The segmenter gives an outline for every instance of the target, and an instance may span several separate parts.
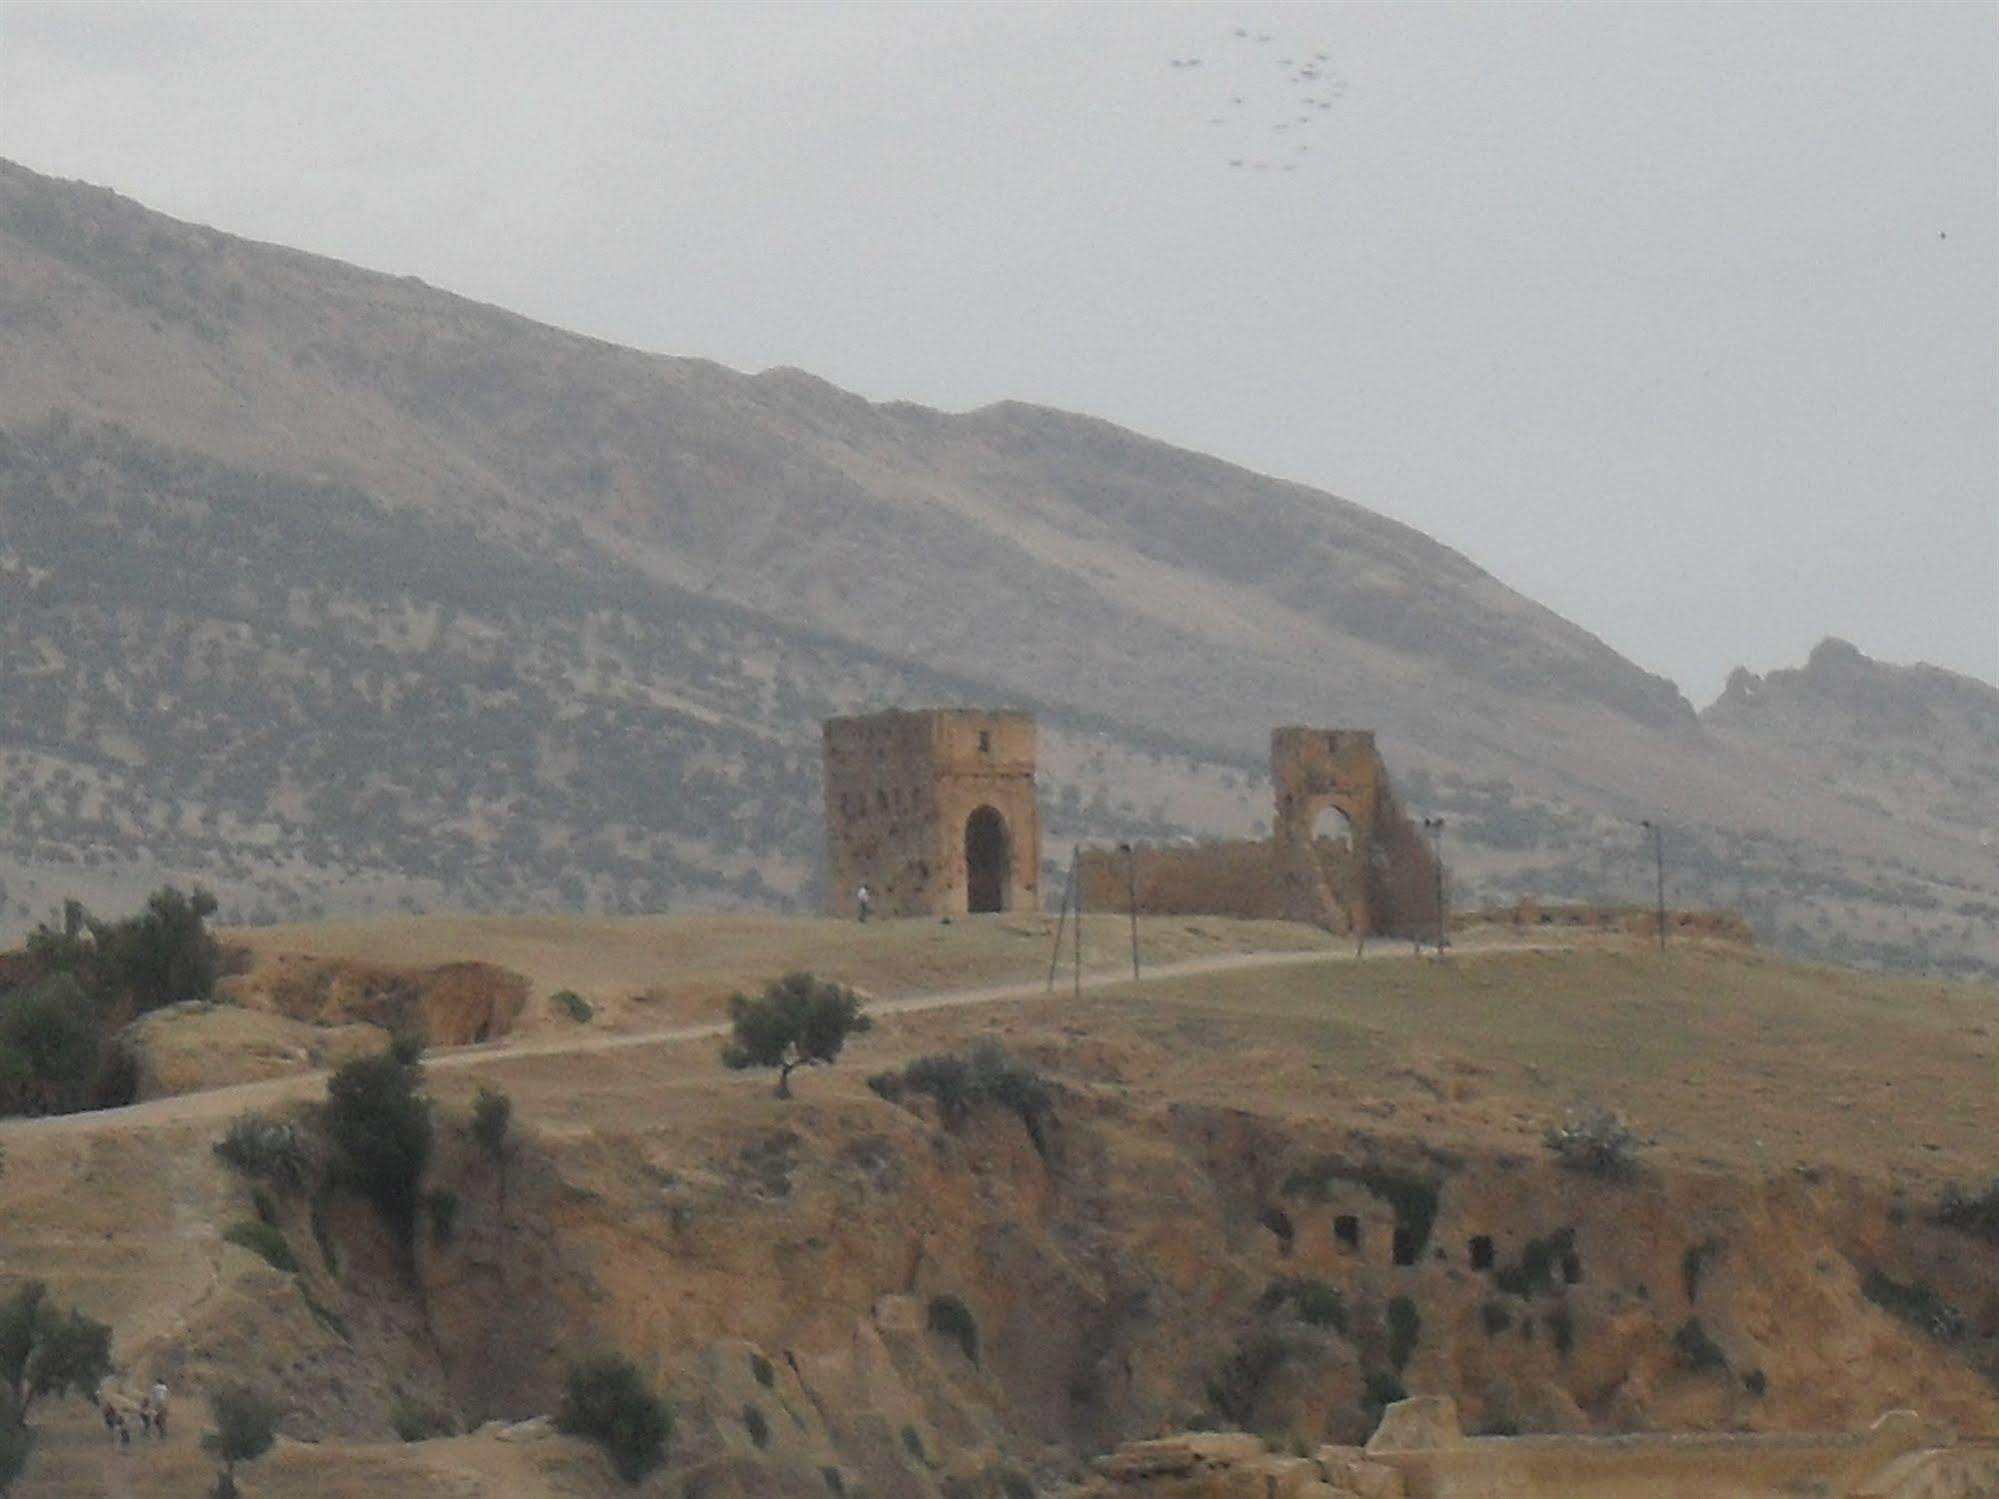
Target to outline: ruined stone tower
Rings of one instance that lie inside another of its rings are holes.
[[[1030,714],[972,710],[895,711],[829,720],[824,725],[828,908],[835,916],[855,916],[857,888],[866,884],[878,915],[935,915],[1037,908],[1041,846],[1035,783],[1036,727]]]
[[[1436,920],[1436,869],[1432,854],[1397,801],[1372,731],[1281,727],[1271,736],[1271,772],[1276,802],[1272,840],[1286,917],[1344,932],[1405,935],[1432,928]],[[1321,834],[1321,816],[1336,811],[1345,823],[1344,835],[1327,838]]]

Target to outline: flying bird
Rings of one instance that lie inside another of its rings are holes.
[[[1294,38],[1264,55],[1284,70],[1285,77],[1274,92],[1267,72],[1261,85],[1252,77],[1254,57],[1221,51],[1208,59],[1203,80],[1189,80],[1197,85],[1212,76],[1218,86],[1207,108],[1218,112],[1202,116],[1209,127],[1257,128],[1267,133],[1284,133],[1316,126],[1318,114],[1330,112],[1346,91],[1347,83],[1331,69],[1335,51],[1329,44],[1315,49]],[[1217,157],[1231,169],[1296,171],[1305,164],[1297,159],[1309,149],[1298,143],[1285,160],[1274,162],[1238,154],[1255,146],[1255,138],[1234,134],[1217,138]],[[1263,46],[1275,41],[1273,33],[1238,24],[1227,31],[1232,40]],[[1174,56],[1168,66],[1180,73],[1203,67],[1202,57]],[[1239,91],[1223,95],[1220,85],[1231,81]],[[1275,143],[1275,149],[1284,151],[1294,143]]]

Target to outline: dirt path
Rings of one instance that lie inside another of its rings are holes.
[[[249,1108],[266,1107],[322,1090],[329,1073],[320,1071],[163,1098],[119,1108],[41,1118],[0,1121],[0,1141],[28,1135],[85,1134],[129,1128],[144,1129],[193,1122],[225,1120]],[[428,1051],[423,1059],[426,1071],[451,1070],[525,1058],[598,1052],[715,1039],[728,1032],[726,1021],[637,1032],[581,1035],[552,1041],[518,1042],[501,1041]],[[1168,979],[1257,968],[1358,961],[1357,955],[1341,948],[1234,953],[1155,966],[1144,970],[1147,979]],[[1041,997],[1048,991],[1043,979],[953,990],[869,1002],[869,1013],[880,1016],[949,1009]],[[1131,983],[1129,970],[1121,966],[1084,972],[1080,987],[1093,990]],[[1413,954],[1399,943],[1382,942],[1364,961],[1408,961]],[[1076,984],[1072,971],[1057,972],[1055,994],[1072,993]]]

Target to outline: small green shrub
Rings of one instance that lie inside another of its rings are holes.
[[[1547,1236],[1530,1239],[1522,1245],[1519,1260],[1513,1265],[1500,1267],[1494,1274],[1494,1284],[1500,1290],[1525,1299],[1553,1288],[1557,1268],[1574,1247],[1575,1233],[1573,1227],[1565,1227]]]
[[[911,1424],[905,1424],[901,1429],[900,1438],[905,1451],[911,1459],[927,1467],[931,1464],[918,1428]]]
[[[1509,1330],[1512,1325],[1512,1314],[1503,1303],[1496,1300],[1488,1300],[1481,1305],[1480,1318],[1483,1329],[1488,1336],[1497,1336]]]
[[[428,1408],[399,1394],[392,1401],[389,1411],[390,1425],[400,1440],[410,1443],[426,1440],[443,1432],[447,1426]]]
[[[954,1341],[975,1368],[980,1365],[980,1338],[976,1318],[964,1301],[954,1295],[932,1296],[928,1304],[928,1325],[931,1330]]]
[[[425,1194],[424,1205],[430,1221],[433,1243],[445,1247],[454,1241],[460,1206],[460,1201],[456,1193],[440,1187]]]
[[[1999,1246],[1999,1177],[1995,1177],[1982,1191],[1972,1192],[1953,1184],[1946,1188],[1940,1200],[1936,1214],[1937,1222]]]
[[[287,1191],[296,1191],[315,1174],[315,1160],[304,1131],[291,1122],[272,1119],[253,1109],[237,1116],[212,1148],[215,1155],[234,1169],[250,1177],[264,1179]]]
[[[225,1241],[252,1250],[274,1268],[287,1273],[295,1273],[298,1266],[284,1233],[274,1225],[260,1220],[248,1220],[231,1226],[223,1235]]]
[[[1408,1398],[1406,1388],[1396,1376],[1382,1371],[1368,1371],[1364,1378],[1362,1401],[1363,1407],[1379,1409]]]
[[[1343,1297],[1336,1287],[1317,1276],[1277,1277],[1267,1285],[1256,1303],[1256,1309],[1264,1315],[1275,1311],[1290,1302],[1299,1320],[1310,1326],[1328,1328],[1344,1335],[1348,1329],[1348,1316]]]
[[[577,1024],[587,1024],[593,1019],[594,1007],[574,990],[564,989],[550,995],[548,1002],[552,1008]]]
[[[1268,1384],[1296,1352],[1292,1340],[1266,1328],[1250,1334],[1238,1346],[1222,1367],[1204,1383],[1208,1405],[1219,1415],[1237,1427],[1248,1429],[1252,1424],[1259,1401]]]
[[[1316,1277],[1303,1277],[1295,1284],[1294,1301],[1300,1320],[1311,1326],[1331,1328],[1343,1334],[1347,1331],[1348,1321],[1346,1308],[1340,1292],[1329,1283]]]
[[[1954,1341],[1964,1334],[1966,1323],[1962,1313],[1942,1300],[1930,1286],[1922,1282],[1900,1283],[1877,1269],[1870,1269],[1863,1278],[1861,1289],[1865,1298],[1901,1320],[1942,1341]]]
[[[995,1475],[1003,1499],[1037,1499],[1034,1483],[1024,1474],[1014,1468],[1000,1468]]]
[[[1752,1397],[1761,1398],[1766,1394],[1768,1386],[1767,1376],[1761,1368],[1747,1370],[1742,1377],[1744,1388]]]
[[[353,1340],[351,1329],[339,1314],[319,1301],[308,1281],[300,1279],[297,1283],[302,1298],[309,1312],[322,1327],[345,1342],[351,1344]]]
[[[775,1380],[774,1364],[763,1354],[753,1352],[750,1356],[749,1363],[752,1374],[757,1383],[767,1389],[774,1388]]]
[[[1726,1368],[1727,1362],[1724,1352],[1712,1339],[1699,1319],[1691,1317],[1677,1329],[1672,1340],[1675,1361],[1684,1369],[1696,1373]]]
[[[1709,1266],[1719,1254],[1722,1247],[1719,1240],[1712,1236],[1686,1246],[1681,1257],[1681,1276],[1684,1295],[1689,1306],[1696,1302],[1700,1285]]]
[[[1549,1126],[1544,1132],[1544,1143],[1563,1166],[1605,1179],[1625,1178],[1635,1170],[1641,1142],[1621,1117],[1606,1110],[1594,1109],[1571,1115],[1560,1124]]]
[[[635,1365],[619,1354],[603,1353],[586,1358],[569,1367],[563,1403],[556,1419],[559,1430],[597,1442],[606,1449],[619,1476],[634,1485],[665,1461],[673,1427],[672,1414],[648,1388]]]
[[[1053,1117],[1057,1095],[1055,1085],[1032,1064],[1013,1057],[992,1038],[979,1038],[962,1053],[938,1053],[917,1058],[899,1072],[876,1073],[867,1080],[871,1089],[889,1102],[899,1102],[913,1092],[931,1097],[946,1128],[961,1129],[974,1114],[986,1109],[1010,1111],[1021,1120],[1039,1154],[1047,1156],[1047,1123]]]
[[[741,1415],[742,1423],[754,1446],[760,1450],[766,1449],[770,1441],[770,1430],[768,1421],[761,1410],[753,1404],[744,1404]]]
[[[312,1199],[309,1216],[310,1226],[328,1274],[336,1278],[339,1274],[340,1263],[337,1243],[334,1239],[325,1195],[322,1191]]]
[[[1421,1316],[1415,1300],[1405,1295],[1400,1295],[1389,1301],[1386,1311],[1390,1363],[1398,1374],[1405,1368],[1420,1340]]]
[[[512,1102],[506,1094],[481,1086],[474,1099],[471,1130],[474,1139],[484,1153],[496,1163],[503,1163],[511,1143]]]
[[[1547,1322],[1553,1346],[1558,1356],[1566,1358],[1574,1347],[1574,1326],[1573,1313],[1567,1305],[1559,1305],[1547,1315]]]
[[[837,1499],[843,1499],[847,1492],[844,1478],[840,1469],[832,1465],[823,1465],[820,1470],[822,1479],[829,1493]]]

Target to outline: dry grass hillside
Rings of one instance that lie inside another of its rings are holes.
[[[604,1496],[623,1491],[595,1451],[527,1422],[554,1408],[565,1361],[596,1346],[621,1348],[666,1390],[679,1415],[671,1462],[643,1491],[663,1495],[1052,1496],[1083,1480],[1092,1454],[1192,1424],[1236,1423],[1283,1444],[1362,1440],[1393,1391],[1451,1394],[1476,1431],[1849,1430],[1901,1405],[1973,1432],[1999,1433],[1999,1248],[1934,1218],[1944,1185],[1989,1180],[1999,1128],[1999,991],[1806,966],[1724,943],[1653,948],[1592,936],[1536,948],[1492,932],[1441,962],[1396,949],[1255,952],[1272,934],[1227,923],[1145,922],[1148,952],[1232,967],[1115,982],[1125,931],[1101,917],[1087,936],[1090,988],[1044,995],[1045,932],[1033,923],[397,922],[264,933],[247,982],[285,957],[433,968],[473,958],[525,976],[535,996],[566,983],[603,1001],[603,1018],[434,1054],[427,1069],[442,1136],[428,1185],[457,1194],[452,1234],[425,1233],[406,1275],[367,1208],[338,1189],[279,1196],[273,1214],[298,1268],[279,1271],[222,1236],[253,1213],[248,1187],[207,1149],[244,1096],[189,1094],[101,1118],[0,1124],[0,1282],[36,1274],[117,1329],[122,1390],[163,1372],[183,1415],[166,1446],[119,1454],[80,1407],[55,1416],[24,1496],[198,1492],[197,1397],[216,1378],[248,1373],[284,1395],[288,1441],[248,1475],[253,1496]],[[766,1078],[721,1069],[708,1017],[726,987],[800,963],[883,993],[876,1028],[779,1102]],[[982,1107],[954,1121],[919,1094],[879,1097],[868,1075],[985,1039],[1040,1071],[1056,1090],[1045,1116]],[[1631,1174],[1602,1179],[1559,1166],[1541,1143],[1543,1127],[1591,1101],[1622,1108],[1645,1143]],[[522,1137],[503,1179],[464,1132],[474,1089],[510,1095]],[[317,1081],[264,1083],[262,1109],[306,1108]],[[395,1442],[413,1419],[448,1436]]]
[[[1056,841],[1237,832],[1268,814],[1263,743],[1272,724],[1318,722],[1380,729],[1411,806],[1448,817],[1468,895],[1614,898],[1643,888],[1633,829],[1641,816],[1674,822],[1676,901],[1741,907],[1783,947],[1934,971],[1985,972],[1999,961],[1988,807],[1899,794],[1928,771],[1924,745],[1866,738],[1835,713],[1788,740],[1703,721],[1672,687],[1430,539],[1348,502],[1072,415],[1012,402],[960,415],[865,401],[793,370],[750,375],[585,340],[423,285],[177,222],[108,192],[0,166],[0,687],[18,708],[0,734],[0,925],[20,926],[67,894],[112,904],[163,878],[209,881],[245,920],[399,908],[658,910],[670,905],[817,906],[817,721],[858,705],[986,701],[1036,707],[1051,731],[1048,828]],[[1992,764],[1989,730],[1950,753],[1954,774]],[[1848,755],[1836,782],[1806,771]]]

